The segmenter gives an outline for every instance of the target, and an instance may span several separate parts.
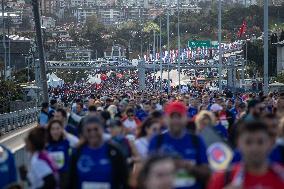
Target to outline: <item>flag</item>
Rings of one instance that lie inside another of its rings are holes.
[[[242,35],[246,32],[247,28],[247,24],[246,20],[244,20],[240,29],[238,32],[238,36],[239,38],[243,36]]]

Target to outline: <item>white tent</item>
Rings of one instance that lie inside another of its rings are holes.
[[[274,82],[276,83],[269,84],[269,88],[271,92],[283,92],[284,90],[284,84],[279,82]]]
[[[48,81],[47,82],[49,87],[55,87],[62,86],[64,83],[64,81],[58,77],[53,73],[51,74],[47,74]]]

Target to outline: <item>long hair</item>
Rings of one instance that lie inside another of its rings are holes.
[[[32,129],[29,133],[26,139],[28,141],[29,141],[32,146],[32,147],[34,151],[38,151],[38,152],[43,150],[45,149],[46,141],[46,129],[42,127],[37,127],[33,129]]]
[[[51,135],[51,129],[54,123],[55,125],[56,123],[60,125],[60,127],[62,127],[64,129],[63,123],[61,121],[57,120],[54,120],[54,119],[50,121],[47,126],[47,141],[48,143],[53,142],[55,142]],[[65,137],[64,132],[63,132],[59,140],[63,140]]]
[[[139,128],[137,136],[137,138],[145,137],[147,134],[146,129],[150,128],[154,123],[159,123],[159,121],[157,119],[150,117],[146,119]]]
[[[172,160],[172,158],[171,157],[159,154],[157,154],[150,157],[150,158],[146,160],[142,168],[139,173],[137,180],[138,189],[147,189],[146,186],[146,182],[148,178],[152,168],[156,163],[167,160]]]

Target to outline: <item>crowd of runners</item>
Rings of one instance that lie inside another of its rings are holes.
[[[137,77],[131,75],[125,79],[114,79],[123,77],[116,74],[100,77],[101,81],[94,84],[77,83],[50,90],[51,101],[42,104],[37,127],[32,130],[25,139],[27,153],[29,157],[29,162],[19,168],[15,165],[13,154],[4,146],[0,146],[0,188],[63,189],[122,189],[126,188],[141,189],[170,189],[174,188],[191,189],[279,189],[284,188],[284,135],[284,94],[280,93],[233,93],[227,89],[222,92],[215,92],[204,89],[190,88],[181,94],[173,87],[170,93],[166,89],[162,91],[153,90],[153,81],[151,76],[147,80],[151,90],[138,91]]]

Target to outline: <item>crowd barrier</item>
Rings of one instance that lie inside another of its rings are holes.
[[[22,110],[12,112],[3,114],[0,114],[0,136],[4,135],[12,131],[23,127],[33,123],[37,121],[38,117],[40,111],[39,108],[33,107],[35,108],[30,108]]]

